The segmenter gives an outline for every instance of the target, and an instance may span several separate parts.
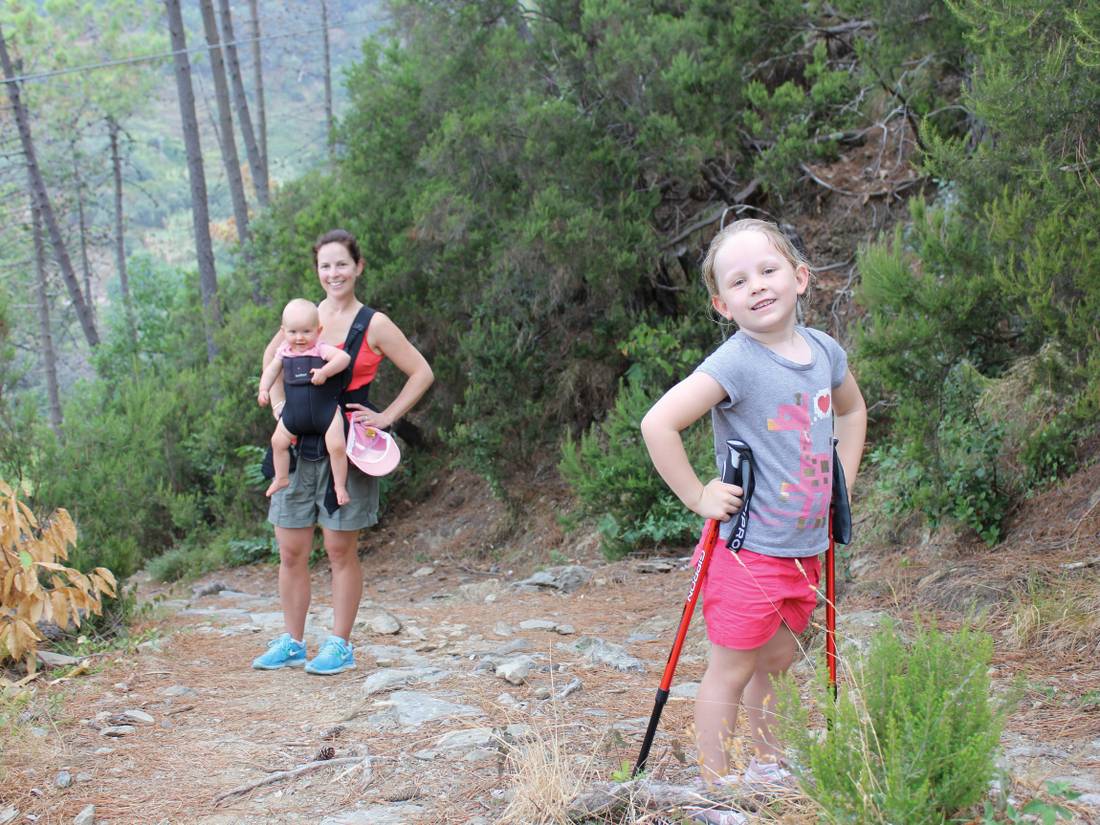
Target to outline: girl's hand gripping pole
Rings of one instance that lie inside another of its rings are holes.
[[[668,698],[672,680],[686,635],[719,535],[720,522],[716,519],[707,519],[700,542],[701,548],[683,610],[676,638],[667,662],[638,758],[632,772],[632,777],[644,771],[646,763],[663,708]],[[751,448],[741,440],[731,439],[726,442],[728,452],[724,464],[722,479],[724,483],[741,486],[743,490],[751,489],[754,483]],[[740,542],[744,539],[743,531],[746,520],[739,518],[729,545],[732,549],[739,527],[742,531]],[[742,512],[747,512],[748,495],[743,497]]]

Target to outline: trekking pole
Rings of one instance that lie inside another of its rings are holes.
[[[672,680],[698,597],[718,539],[720,522],[716,519],[707,519],[700,542],[701,550],[693,575],[674,644],[668,658],[639,755],[631,774],[632,778],[644,771],[646,763],[663,708],[668,698]],[[742,505],[734,532],[727,545],[733,551],[739,550],[744,541],[749,500],[755,483],[752,466],[752,452],[748,445],[739,440],[731,439],[726,442],[728,452],[722,474],[722,482],[742,487]]]
[[[826,553],[826,656],[829,673],[829,684],[835,701],[838,695],[836,629],[836,590],[835,543],[849,544],[851,540],[851,514],[843,468],[839,460],[836,448],[837,439],[833,438],[832,466],[833,466],[832,491],[829,518],[829,543]]]

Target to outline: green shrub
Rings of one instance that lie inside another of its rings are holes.
[[[816,700],[828,727],[823,738],[810,728],[810,709],[800,699],[792,680],[777,694],[781,732],[797,765],[802,765],[803,787],[828,822],[858,825],[940,825],[956,818],[981,800],[995,771],[994,759],[1009,701],[999,702],[992,697],[989,670],[993,647],[990,635],[967,628],[950,635],[918,623],[911,642],[905,642],[890,622],[876,633],[865,658],[842,684],[835,702],[828,684],[819,683]]]
[[[563,444],[559,470],[577,497],[583,515],[596,518],[604,552],[610,559],[620,557],[643,545],[649,547],[666,543],[685,543],[699,530],[700,519],[682,504],[653,468],[640,431],[640,421],[656,398],[637,383],[624,380],[608,417],[582,434],[579,443],[568,434]],[[702,419],[683,433],[686,448],[698,473],[705,478],[714,476],[713,449],[708,420]]]

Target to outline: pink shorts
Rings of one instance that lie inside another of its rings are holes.
[[[702,589],[703,611],[709,639],[713,644],[736,650],[749,650],[757,648],[770,640],[783,621],[796,635],[805,630],[816,604],[821,572],[820,558],[816,556],[795,559],[766,556],[743,548],[735,557],[720,539],[715,547]],[[697,545],[693,559],[694,566],[702,547]]]

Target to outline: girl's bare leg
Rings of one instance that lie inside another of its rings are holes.
[[[279,582],[280,603],[284,616],[285,631],[295,640],[304,641],[304,628],[310,601],[310,576],[308,564],[313,538],[313,528],[289,528],[275,527],[275,534],[280,553]]]
[[[333,625],[332,634],[349,641],[363,591],[362,569],[358,557],[358,531],[346,531],[323,528],[324,544],[329,559],[332,577]]]
[[[335,415],[325,434],[325,441],[330,463],[335,492],[338,505],[345,505],[350,500],[346,485],[347,483],[348,465],[342,415],[338,407]]]
[[[290,457],[289,452],[293,438],[280,419],[277,424],[271,440],[275,476],[266,492],[268,498],[279,490],[288,487],[290,483],[289,474]]]
[[[773,707],[775,696],[774,692],[773,677],[788,670],[797,655],[797,639],[785,623],[781,623],[777,631],[770,640],[757,650],[757,660],[754,673],[744,692],[743,701],[750,728],[750,734],[757,756],[767,761],[777,761],[783,753],[769,726],[774,717]]]
[[[728,749],[734,734],[739,706],[744,689],[751,680],[756,663],[757,650],[739,651],[712,644],[710,658],[695,701],[696,740],[699,754],[701,774],[704,780],[713,781],[729,773]]]

